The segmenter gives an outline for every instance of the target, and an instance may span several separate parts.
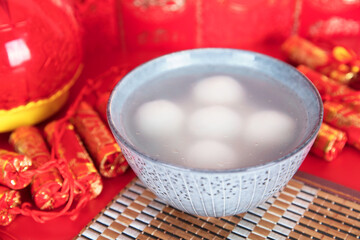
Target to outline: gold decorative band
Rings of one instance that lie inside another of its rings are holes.
[[[38,123],[46,119],[57,112],[65,103],[69,95],[69,90],[81,74],[83,68],[83,64],[81,64],[76,71],[72,79],[61,89],[48,98],[30,102],[25,105],[18,106],[18,107],[8,110],[0,110],[0,132],[6,132],[11,131],[21,126],[29,125],[33,125]]]

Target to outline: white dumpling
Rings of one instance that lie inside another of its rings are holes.
[[[170,101],[161,99],[143,103],[138,109],[135,116],[136,125],[140,134],[143,134],[147,136],[152,138],[167,137],[175,134],[180,131],[184,121],[184,115],[181,109],[177,105]]]
[[[201,137],[221,139],[230,139],[238,136],[241,130],[242,124],[242,120],[240,116],[235,111],[230,108],[215,105],[203,108],[201,108],[190,115],[188,123],[188,127],[190,134],[197,137]]]
[[[228,146],[220,142],[216,141],[209,140],[200,141],[195,143],[190,146],[187,152],[186,157],[184,164],[189,167],[195,168],[206,169],[227,169],[234,168],[238,165],[237,158],[236,154],[234,150]]]
[[[260,144],[270,145],[272,146],[286,143],[294,138],[295,128],[295,123],[293,118],[286,114],[282,112],[274,110],[268,110],[264,111],[260,111],[253,114],[249,117],[245,126],[244,125],[245,131],[245,139],[253,143]]]
[[[245,92],[239,82],[233,78],[229,76],[223,75],[218,75],[216,76],[208,77],[196,83],[192,89],[192,93],[196,101],[203,104],[234,104],[238,103],[244,98]]]

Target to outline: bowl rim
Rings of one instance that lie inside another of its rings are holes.
[[[316,138],[323,120],[323,103],[318,91],[311,81],[303,74],[294,67],[285,62],[265,54],[253,51],[233,48],[213,48],[199,48],[176,51],[156,57],[137,66],[126,74],[114,87],[111,91],[110,97],[109,97],[106,110],[107,120],[110,128],[112,132],[119,141],[128,148],[129,148],[144,159],[155,164],[166,165],[164,166],[172,168],[185,172],[214,173],[220,174],[256,171],[264,168],[268,168],[272,166],[288,159],[300,152],[310,144],[312,140]],[[204,169],[187,167],[167,162],[152,158],[140,151],[123,137],[116,128],[111,115],[111,106],[115,93],[124,80],[130,75],[137,71],[140,71],[143,66],[148,65],[161,60],[167,58],[181,54],[193,52],[202,52],[205,51],[235,51],[249,54],[270,60],[279,65],[282,65],[302,77],[308,85],[310,90],[315,94],[319,106],[318,119],[314,127],[309,134],[296,148],[286,155],[274,160],[246,167],[226,169]]]

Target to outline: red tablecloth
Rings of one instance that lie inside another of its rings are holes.
[[[81,212],[77,220],[72,222],[68,217],[61,217],[43,224],[36,222],[29,217],[18,216],[13,223],[6,227],[0,227],[0,239],[9,239],[4,235],[4,231],[17,239],[25,240],[30,239],[38,240],[45,239],[50,239],[54,240],[61,239],[71,239],[77,235],[81,229],[109,203],[113,198],[135,175],[130,169],[124,175],[111,179],[104,179],[104,189],[100,196],[89,203]],[[300,168],[300,170],[326,179],[353,189],[360,191],[360,177],[359,173],[360,167],[360,152],[350,147],[346,147],[339,157],[332,162],[327,162],[311,155],[308,156]],[[98,56],[91,61],[87,62],[83,74],[72,91],[70,103],[86,80],[91,77],[95,77],[107,69],[112,66],[126,65],[132,67],[152,58],[164,54],[161,52],[142,52],[129,55],[115,53]],[[275,46],[262,46],[255,49],[254,50],[271,55],[278,58],[282,57],[279,51],[279,45]],[[7,142],[9,134],[0,134],[0,148],[10,148]]]

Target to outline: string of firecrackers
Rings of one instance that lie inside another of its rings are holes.
[[[334,160],[343,149],[346,143],[360,150],[360,112],[360,82],[360,57],[352,50],[343,46],[335,46],[329,51],[323,49],[311,42],[298,36],[292,36],[283,43],[282,49],[290,62],[296,65],[298,70],[304,74],[315,86],[318,90],[322,98],[324,107],[324,119],[318,135],[311,150],[312,153],[328,161]]]
[[[20,127],[11,133],[9,141],[14,150],[0,150],[0,226],[5,226],[10,224],[18,214],[32,217],[36,221],[42,223],[61,216],[69,216],[72,220],[76,219],[81,209],[92,199],[96,198],[103,190],[102,177],[111,178],[122,174],[127,170],[128,165],[120,149],[105,122],[106,105],[110,92],[99,93],[99,85],[94,84],[94,81],[90,80],[67,111],[65,116],[49,123],[43,129],[33,126]],[[21,202],[20,191],[29,187],[32,197],[32,202]],[[98,95],[96,106],[97,111],[85,99],[90,93]],[[126,73],[116,71],[117,76],[121,77]]]

